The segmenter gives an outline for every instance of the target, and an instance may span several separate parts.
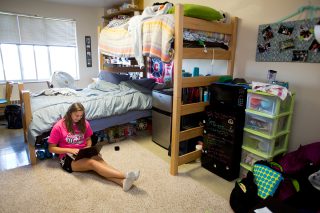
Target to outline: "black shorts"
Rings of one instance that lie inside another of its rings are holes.
[[[72,170],[71,164],[73,160],[70,156],[66,155],[61,159],[60,160],[60,164],[63,169],[68,172],[70,173],[74,172]]]

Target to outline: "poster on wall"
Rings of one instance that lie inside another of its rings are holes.
[[[85,40],[86,56],[86,61],[87,67],[92,67],[92,59],[91,44],[91,37],[89,36],[85,36]]]
[[[257,47],[256,52],[256,62],[295,62],[316,63],[320,63],[320,44],[316,40],[314,36],[314,26],[320,22],[320,18],[311,19],[276,23],[270,24],[260,25],[258,31]]]

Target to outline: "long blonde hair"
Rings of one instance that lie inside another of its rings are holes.
[[[68,109],[64,117],[64,120],[67,130],[73,134],[74,134],[74,129],[72,128],[73,124],[73,121],[71,115],[74,112],[82,111],[83,112],[83,116],[82,117],[76,124],[79,130],[84,134],[86,130],[85,117],[85,111],[84,107],[81,103],[77,102],[78,103],[73,103]]]

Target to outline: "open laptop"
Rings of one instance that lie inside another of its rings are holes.
[[[101,149],[102,149],[102,145],[94,145],[96,146],[88,147],[89,148],[80,149],[77,155],[72,154],[68,153],[68,154],[72,159],[76,161],[83,158],[91,158],[91,157],[99,154]]]

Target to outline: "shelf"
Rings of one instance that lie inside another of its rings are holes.
[[[198,103],[194,103],[181,105],[181,110],[180,114],[181,116],[195,113],[202,112],[206,109],[204,108],[209,105],[209,102],[196,102]]]
[[[201,126],[199,127],[191,128],[180,132],[180,138],[179,136],[180,141],[183,141],[203,135],[203,129],[205,129]]]
[[[120,10],[111,14],[109,14],[101,17],[104,19],[110,19],[118,15],[133,15],[135,11],[139,11],[141,14],[142,10],[134,8],[129,8],[131,9],[121,10]]]
[[[182,88],[197,87],[208,86],[219,79],[222,76],[201,76],[197,77],[183,77],[182,80]]]
[[[193,151],[178,157],[178,165],[182,165],[192,161],[193,160],[200,158],[201,156],[202,151],[200,150],[195,150],[197,151]]]
[[[228,50],[207,48],[207,52],[204,52],[204,48],[183,48],[183,59],[207,59],[226,60],[230,60],[231,58],[231,51]]]
[[[142,69],[138,68],[140,67],[103,67],[103,69],[99,71],[113,72],[116,73],[122,73],[137,72],[143,72],[146,70]]]

